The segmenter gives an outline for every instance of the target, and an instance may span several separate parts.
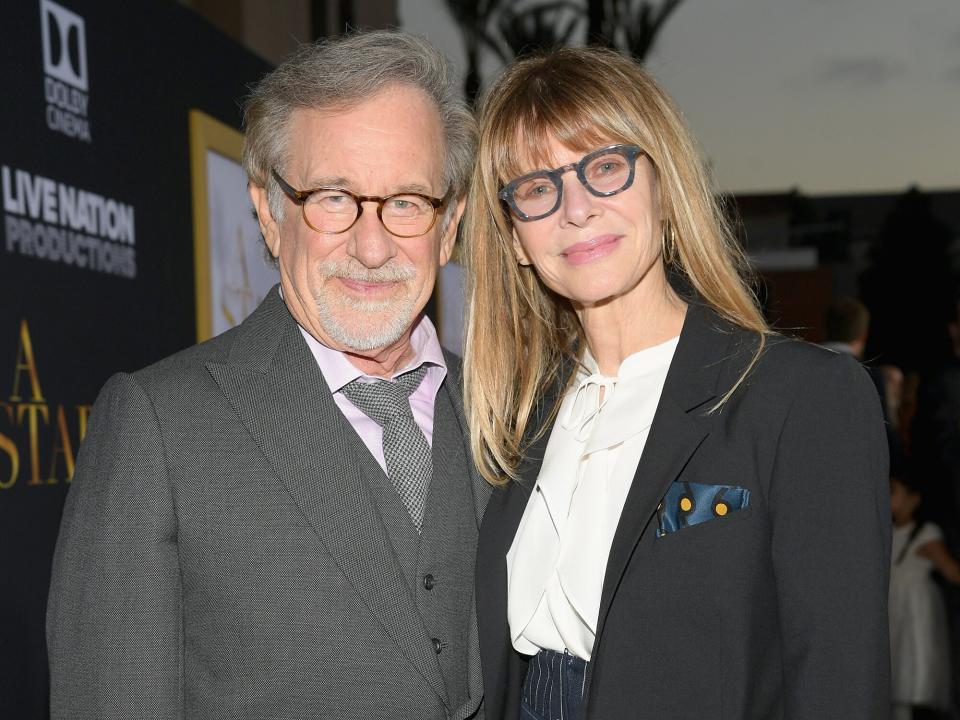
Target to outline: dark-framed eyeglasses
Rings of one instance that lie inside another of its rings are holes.
[[[363,202],[377,202],[377,214],[381,223],[392,235],[403,238],[422,236],[431,230],[436,222],[439,211],[447,202],[447,196],[438,199],[424,194],[404,192],[386,196],[359,195],[345,189],[333,187],[323,187],[306,190],[297,190],[284,180],[274,168],[272,175],[285,195],[295,204],[300,206],[303,219],[307,226],[321,234],[338,234],[348,231],[356,223],[363,211]]]
[[[562,175],[574,169],[581,184],[592,194],[598,197],[608,197],[619,193],[629,188],[634,180],[637,157],[645,152],[637,145],[615,144],[589,153],[578,161],[550,170],[537,170],[517,178],[506,184],[498,193],[498,197],[505,202],[516,217],[523,221],[535,221],[549,216],[560,207],[563,191]]]

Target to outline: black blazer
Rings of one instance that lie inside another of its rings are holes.
[[[890,558],[890,516],[886,442],[879,400],[867,373],[851,357],[783,337],[770,337],[758,363],[722,409],[710,412],[748,365],[759,340],[700,306],[691,305],[612,545],[603,586],[596,640],[586,682],[587,718],[668,720],[743,719],[877,720],[889,713],[889,663],[887,589]],[[476,586],[487,720],[518,718],[519,692],[528,661],[511,647],[506,616],[506,556],[537,475],[549,431],[532,448],[520,481],[496,490],[487,507],[479,541]],[[671,508],[658,507],[671,490],[715,485],[735,486],[750,491],[749,505],[657,537]]]

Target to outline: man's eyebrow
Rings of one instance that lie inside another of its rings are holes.
[[[337,188],[354,191],[358,194],[366,194],[357,189],[349,179],[341,176],[321,176],[310,179],[308,187],[304,190],[310,190],[318,188]],[[385,195],[391,195],[409,193],[426,195],[431,197],[435,197],[433,189],[422,183],[414,182],[412,183],[402,183],[391,188]]]
[[[307,189],[334,187],[346,189],[351,189],[351,183],[347,178],[340,176],[322,176],[313,178],[309,181]]]
[[[402,184],[396,187],[393,194],[408,193],[422,194],[424,195],[433,196],[434,192],[431,188],[423,184],[417,183],[409,183],[405,184]]]

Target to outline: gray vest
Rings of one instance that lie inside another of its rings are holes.
[[[361,466],[390,539],[398,565],[406,579],[430,638],[439,650],[437,657],[447,688],[449,707],[455,709],[468,700],[467,673],[477,529],[477,524],[469,465],[460,426],[448,393],[450,382],[444,382],[436,397],[432,438],[433,472],[426,501],[422,535],[418,535],[406,509],[389,479],[365,447],[358,451]]]

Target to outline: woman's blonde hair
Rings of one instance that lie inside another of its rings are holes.
[[[648,74],[632,61],[612,51],[593,48],[565,48],[514,63],[482,96],[478,107],[481,130],[478,153],[464,221],[464,256],[468,272],[465,353],[465,394],[472,452],[485,479],[497,485],[515,477],[527,444],[545,430],[562,394],[546,401],[545,390],[559,387],[581,356],[585,343],[581,326],[568,301],[546,288],[532,268],[519,266],[514,252],[511,219],[497,192],[507,181],[535,167],[549,167],[552,163],[546,139],[552,137],[571,150],[586,152],[614,142],[640,145],[657,173],[665,238],[664,260],[671,275],[682,278],[696,297],[732,323],[758,333],[762,341],[750,367],[759,356],[768,327],[746,280],[749,267],[713,192],[710,179],[693,140],[673,102]],[[718,405],[722,404],[739,385],[739,380]],[[541,421],[530,427],[535,414]]]

